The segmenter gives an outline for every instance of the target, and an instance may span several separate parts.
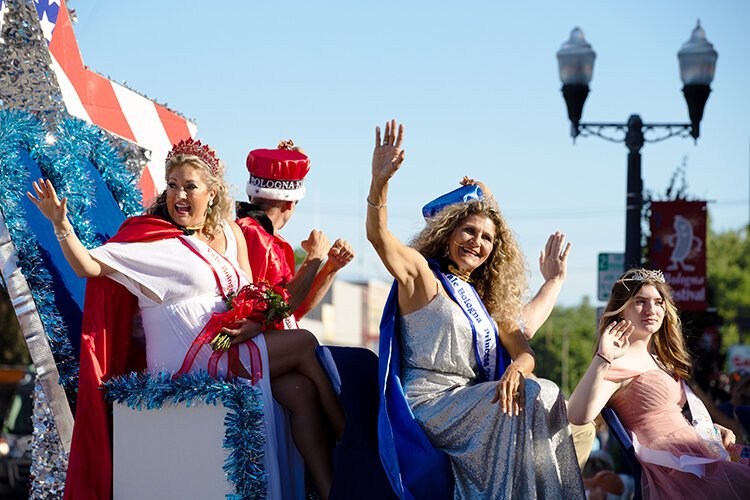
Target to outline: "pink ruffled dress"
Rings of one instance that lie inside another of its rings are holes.
[[[643,372],[612,367],[608,371],[605,379],[618,382],[633,378],[632,382],[615,393],[610,399],[608,405],[616,411],[625,428],[636,436],[641,446],[654,450],[667,451],[677,456],[687,455],[705,457],[715,457],[713,453],[682,413],[686,398],[681,382],[660,369],[654,369]],[[641,482],[643,497],[647,499],[746,499],[750,498],[750,467],[725,460],[705,464],[705,476],[699,477],[691,473],[645,462],[639,458],[643,469]]]

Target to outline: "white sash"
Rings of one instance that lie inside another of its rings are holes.
[[[632,438],[635,453],[641,461],[674,469],[693,474],[702,478],[705,474],[705,464],[721,461],[728,459],[728,454],[722,443],[720,434],[714,425],[706,408],[700,400],[683,380],[682,382],[693,419],[692,424],[698,433],[717,457],[699,457],[688,455],[678,456],[668,451],[651,449],[640,444],[634,432]]]
[[[470,322],[474,333],[474,340],[475,354],[478,363],[486,380],[495,380],[497,372],[498,358],[497,348],[499,341],[497,327],[487,311],[473,286],[450,273],[444,273],[447,283],[451,287],[448,291],[463,310]]]
[[[201,257],[213,270],[221,287],[220,291],[224,297],[228,297],[238,291],[240,282],[240,276],[236,267],[224,256],[219,253],[203,242],[199,240],[185,236],[181,236],[182,240],[193,248],[199,257]]]
[[[683,379],[682,384],[685,391],[687,400],[692,417],[692,424],[711,450],[723,460],[728,459],[728,452],[724,447],[720,433],[714,424],[707,409],[701,400],[695,394]]]

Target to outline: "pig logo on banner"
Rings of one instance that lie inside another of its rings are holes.
[[[706,251],[707,232],[706,221],[706,201],[673,200],[675,201],[652,201],[650,222],[651,232],[649,243],[649,268],[663,270],[667,282],[673,290],[673,294],[680,311],[705,311],[707,306]]]
[[[703,247],[703,240],[694,235],[693,224],[686,218],[680,215],[675,215],[673,225],[675,233],[666,238],[668,245],[674,247],[670,259],[671,263],[666,269],[671,271],[681,269],[687,271],[695,271],[695,266],[685,262],[691,255],[701,251]]]

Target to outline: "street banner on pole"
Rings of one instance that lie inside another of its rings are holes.
[[[707,306],[706,249],[706,202],[677,200],[666,202],[651,202],[651,236],[649,248],[651,267],[662,270],[667,281],[674,291],[673,295],[681,311],[705,311]]]

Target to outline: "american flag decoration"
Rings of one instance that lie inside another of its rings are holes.
[[[173,111],[85,67],[74,33],[70,15],[64,0],[33,0],[43,34],[47,42],[51,59],[51,67],[57,80],[65,107],[69,114],[94,124],[115,135],[133,142],[151,153],[149,163],[142,173],[139,185],[143,194],[144,205],[148,205],[165,186],[164,175],[164,161],[172,145],[185,138],[194,138],[197,132],[196,125]]]
[[[126,216],[136,213],[141,200],[147,207],[164,184],[164,161],[173,144],[194,137],[197,126],[167,108],[88,69],[83,62],[64,0],[0,0],[0,277],[13,306],[37,373],[35,384],[30,466],[21,460],[18,467],[26,467],[30,480],[29,499],[62,498],[74,425],[72,406],[80,368],[75,353],[79,342],[84,281],[65,274],[70,272],[49,225],[22,193],[38,175],[53,178],[61,192],[67,192],[77,209],[68,212],[71,222],[88,249],[107,239]],[[134,172],[140,177],[141,196],[132,184]]]

